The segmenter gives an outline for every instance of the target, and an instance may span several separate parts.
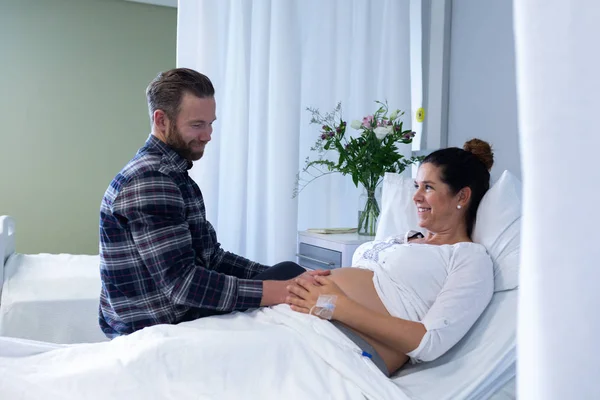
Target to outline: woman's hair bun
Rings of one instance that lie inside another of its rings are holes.
[[[480,139],[475,138],[466,142],[463,146],[463,150],[470,152],[476,156],[485,166],[489,171],[492,167],[494,162],[494,158],[492,149],[490,144]]]

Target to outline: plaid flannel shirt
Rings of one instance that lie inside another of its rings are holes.
[[[210,314],[259,307],[262,296],[262,282],[250,279],[268,267],[223,250],[218,242],[214,228],[207,220],[201,191],[187,173],[192,164],[151,134],[145,144],[136,155],[112,181],[102,200],[100,214],[100,269],[102,284],[100,296],[99,323],[108,338],[130,333],[147,326],[165,323],[172,324]]]

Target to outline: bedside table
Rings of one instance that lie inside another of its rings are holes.
[[[298,231],[297,263],[302,266],[309,269],[331,269],[351,266],[352,257],[355,251],[361,244],[374,240],[375,236],[363,236],[356,233],[342,234],[322,234],[305,231]]]

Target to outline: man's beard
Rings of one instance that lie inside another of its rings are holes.
[[[192,150],[192,146],[200,144],[202,143],[195,139],[189,143],[185,143],[182,138],[180,132],[174,124],[173,124],[167,132],[166,137],[166,143],[182,157],[190,161],[197,161],[202,157],[204,152],[204,148],[197,150]]]

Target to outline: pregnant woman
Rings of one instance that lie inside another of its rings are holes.
[[[369,355],[380,370],[387,375],[393,374],[410,359],[414,362],[433,360],[445,353],[463,337],[485,309],[493,294],[493,270],[492,261],[484,247],[473,242],[471,237],[479,204],[489,187],[490,171],[494,157],[488,143],[475,139],[464,144],[464,149],[450,148],[435,151],[426,157],[419,168],[415,182],[414,202],[418,212],[419,226],[426,230],[426,234],[412,231],[400,236],[361,245],[354,254],[353,267],[335,269],[329,277],[317,276],[314,284],[299,276],[288,288],[291,294],[287,299],[293,310],[305,313],[318,313],[317,301],[320,295],[336,295],[331,322]]]

